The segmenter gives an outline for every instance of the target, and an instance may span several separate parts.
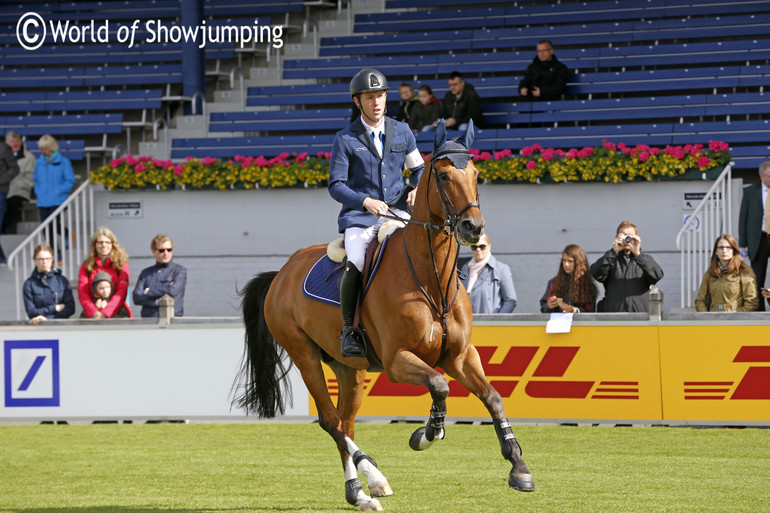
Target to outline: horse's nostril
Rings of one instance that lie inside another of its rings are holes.
[[[463,229],[468,232],[472,233],[476,231],[478,229],[477,228],[474,222],[470,220],[464,220],[463,222],[462,220]]]

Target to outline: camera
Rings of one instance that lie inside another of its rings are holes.
[[[633,243],[633,237],[626,235],[623,240],[625,242],[623,243],[629,244]]]

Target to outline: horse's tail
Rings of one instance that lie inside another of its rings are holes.
[[[271,418],[284,413],[287,400],[292,405],[291,384],[287,377],[292,365],[283,348],[278,345],[268,328],[265,319],[264,305],[268,290],[278,272],[265,272],[251,279],[240,293],[242,298],[241,305],[245,327],[245,349],[240,368],[233,389],[241,393],[233,402],[248,413],[257,413],[260,418]]]

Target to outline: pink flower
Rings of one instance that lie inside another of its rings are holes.
[[[181,164],[176,165],[173,169],[174,174],[178,176],[181,175],[181,174],[183,170],[183,164],[179,163]]]
[[[566,154],[563,149],[558,149],[554,152],[556,156],[560,157],[564,157]]]
[[[640,162],[645,162],[649,159],[650,155],[648,151],[643,151],[639,153],[638,157]]]
[[[122,157],[120,158],[111,160],[110,165],[111,167],[115,168],[122,164],[122,163],[126,161],[126,157]]]
[[[258,156],[257,158],[252,161],[258,166],[263,167],[270,165],[269,164],[269,162],[262,156]]]
[[[604,148],[609,149],[607,150],[615,151],[617,148],[615,144],[611,142],[607,141],[605,139],[603,144]]]
[[[688,144],[684,146],[683,151],[686,153],[692,151],[693,147],[692,144]]]
[[[529,171],[530,170],[534,169],[537,165],[538,164],[534,161],[528,161],[526,165],[526,167]]]
[[[492,157],[491,153],[489,152],[481,152],[478,158],[481,160],[490,160]]]
[[[726,143],[719,141],[711,141],[710,139],[709,144],[709,149],[712,151],[726,151],[729,149],[729,145]]]
[[[525,147],[523,148],[522,148],[520,153],[522,157],[527,157],[533,154],[533,147]]]
[[[218,161],[216,158],[210,157],[205,157],[203,161],[204,166],[208,167],[214,164]]]
[[[533,152],[540,152],[542,151],[542,147],[538,144],[534,144],[532,147]]]
[[[327,152],[323,154],[325,159],[330,159],[331,157],[331,152]]]
[[[277,158],[281,160],[284,160],[290,157],[289,153],[285,152],[283,152],[276,157]]]
[[[578,153],[577,149],[573,148],[571,148],[567,153],[567,155],[566,155],[568,159],[576,159],[578,155]]]
[[[304,162],[307,159],[308,155],[306,152],[304,152],[300,154],[295,158],[295,161],[298,163]]]
[[[137,160],[132,156],[134,155],[128,155],[126,159],[126,163],[130,166],[134,166],[137,162]]]
[[[238,155],[234,157],[234,159],[235,161],[240,163],[241,162],[245,159],[245,157],[240,155]]]
[[[135,173],[139,173],[143,172],[146,168],[146,166],[142,163],[140,163],[136,165],[134,169]]]
[[[165,164],[165,162],[158,159],[152,159],[151,162],[155,167],[162,168]]]
[[[711,167],[711,163],[709,158],[705,156],[702,156],[697,159],[697,164],[700,168],[704,169],[705,168]]]
[[[550,161],[553,159],[554,155],[554,150],[552,149],[548,149],[544,151],[542,155],[544,160],[546,161]]]
[[[652,155],[659,155],[660,153],[660,149],[658,148],[650,148],[649,153]]]

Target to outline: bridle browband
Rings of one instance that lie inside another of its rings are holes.
[[[444,148],[432,157],[430,161],[431,166],[426,189],[426,202],[430,213],[429,189],[431,179],[435,179],[436,187],[445,217],[444,223],[440,225],[433,224],[428,221],[424,222],[401,218],[391,211],[392,216],[381,216],[387,218],[421,225],[425,228],[432,261],[434,274],[440,295],[440,306],[436,303],[420,282],[407,250],[405,234],[402,232],[402,240],[406,259],[415,282],[431,307],[441,319],[442,327],[442,346],[435,367],[442,358],[446,348],[447,332],[447,319],[455,304],[459,292],[460,282],[457,272],[457,262],[459,255],[459,251],[456,252],[449,278],[450,285],[454,274],[456,286],[453,297],[449,301],[450,287],[443,291],[432,240],[433,230],[439,230],[449,238],[453,233],[456,243],[461,244],[456,229],[461,217],[469,208],[479,207],[477,190],[476,202],[470,202],[458,211],[449,197],[441,182],[434,164],[438,160],[445,158],[450,154],[472,155],[467,149],[448,149]]]

